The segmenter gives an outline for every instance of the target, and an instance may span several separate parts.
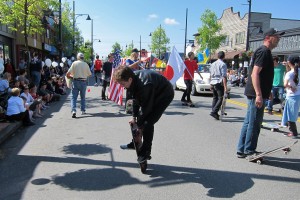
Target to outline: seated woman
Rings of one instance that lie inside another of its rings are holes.
[[[11,92],[11,96],[8,101],[8,105],[6,115],[6,119],[10,121],[22,121],[24,126],[29,126],[34,125],[34,124],[30,119],[28,110],[26,110],[25,105],[25,103],[21,97],[19,97],[20,93],[20,89],[18,88],[13,88]]]
[[[21,97],[24,97],[26,100],[25,106],[27,110],[29,110],[33,112],[33,116],[34,118],[38,118],[42,117],[41,110],[41,100],[34,100],[30,93],[29,94],[29,89],[28,85],[24,85],[23,90],[23,94],[22,92]]]
[[[8,93],[11,91],[11,87],[10,89],[9,85],[11,78],[11,74],[9,72],[5,72],[3,75],[3,77],[0,81],[0,95],[3,94]]]

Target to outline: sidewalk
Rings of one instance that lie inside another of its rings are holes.
[[[22,122],[16,122],[12,123],[4,122],[0,122],[0,145],[3,142],[19,128],[22,126]]]

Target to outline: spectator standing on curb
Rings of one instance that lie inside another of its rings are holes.
[[[95,60],[94,63],[94,69],[95,85],[93,86],[97,86],[102,85],[101,80],[102,63],[103,62],[99,59],[99,55],[97,55]],[[99,79],[99,85],[98,82],[98,77]]]
[[[273,104],[277,102],[274,102],[274,99],[280,103],[283,101],[283,97],[284,91],[283,81],[284,75],[286,71],[286,67],[284,65],[280,64],[279,65],[279,60],[277,56],[275,56],[273,57],[274,65],[274,76],[272,89],[270,97],[267,103],[268,114],[274,114],[272,113],[273,109]]]
[[[111,75],[112,69],[113,55],[111,54],[108,55],[108,60],[104,63],[103,68],[102,77],[103,75],[102,94],[102,100],[107,100],[105,94],[107,86],[108,84],[109,86]]]
[[[218,60],[216,61],[212,64],[210,69],[211,81],[210,83],[212,88],[213,94],[212,108],[212,112],[209,114],[215,119],[219,120],[219,116],[218,111],[219,111],[222,104],[224,93],[227,93],[227,67],[223,60],[225,59],[225,54],[223,51],[219,51],[221,52],[218,52]]]
[[[42,64],[43,63],[39,60],[38,55],[35,51],[33,54],[33,57],[30,64],[30,70],[32,81],[37,87],[38,89],[40,84],[41,78]]]
[[[81,114],[85,114],[86,112],[85,98],[87,85],[87,79],[90,75],[91,77],[91,72],[89,66],[86,62],[83,61],[84,57],[83,53],[78,53],[77,56],[77,61],[73,62],[70,68],[66,74],[67,78],[72,79],[71,91],[72,95],[71,104],[72,114],[72,118],[76,118],[76,104],[79,93],[80,93],[81,103]]]
[[[274,72],[274,64],[272,55],[270,51],[278,45],[280,38],[285,32],[281,32],[277,31],[273,28],[271,28],[264,33],[264,38],[263,45],[256,49],[251,58],[251,59],[248,71],[248,80],[246,84],[245,90],[245,94],[247,97],[247,110],[243,125],[241,131],[240,136],[237,147],[237,158],[245,158],[246,156],[250,156],[256,153],[257,144],[263,118],[265,105],[264,101],[269,98],[272,87]]]
[[[282,120],[281,125],[285,126],[287,125],[289,129],[290,133],[284,134],[289,137],[292,137],[296,139],[298,135],[297,129],[296,122],[298,118],[298,114],[300,105],[300,85],[299,78],[300,80],[299,67],[299,56],[293,55],[288,57],[288,64],[291,69],[289,72],[287,72],[284,78],[284,86],[286,89],[286,99],[285,106],[283,112]]]

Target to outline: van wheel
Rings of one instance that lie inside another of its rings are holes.
[[[199,93],[197,93],[195,85],[192,86],[191,95],[195,96]]]

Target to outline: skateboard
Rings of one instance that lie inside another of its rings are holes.
[[[142,145],[142,136],[138,131],[137,132],[138,128],[136,124],[130,124],[133,140],[135,150],[136,150],[137,157],[139,156],[139,152],[140,148]],[[142,173],[145,173],[147,169],[147,160],[143,161],[145,162],[139,163],[140,167]]]
[[[291,147],[297,143],[298,143],[298,140],[296,140],[296,141],[288,145],[283,146],[267,151],[263,152],[253,156],[251,156],[248,158],[246,159],[250,162],[256,162],[258,164],[262,164],[263,161],[265,156],[269,155],[270,154],[274,153],[278,151],[284,151],[285,154],[287,154],[291,151]]]
[[[195,107],[195,105],[191,102],[182,102],[183,107],[184,106]]]
[[[273,132],[279,131],[279,127],[280,129],[281,127],[279,124],[273,123],[262,122],[261,127],[263,128],[267,128],[271,130]]]
[[[228,98],[228,94],[224,94],[220,110],[221,114],[220,112],[220,121],[222,121],[227,114],[225,111],[227,98]]]

